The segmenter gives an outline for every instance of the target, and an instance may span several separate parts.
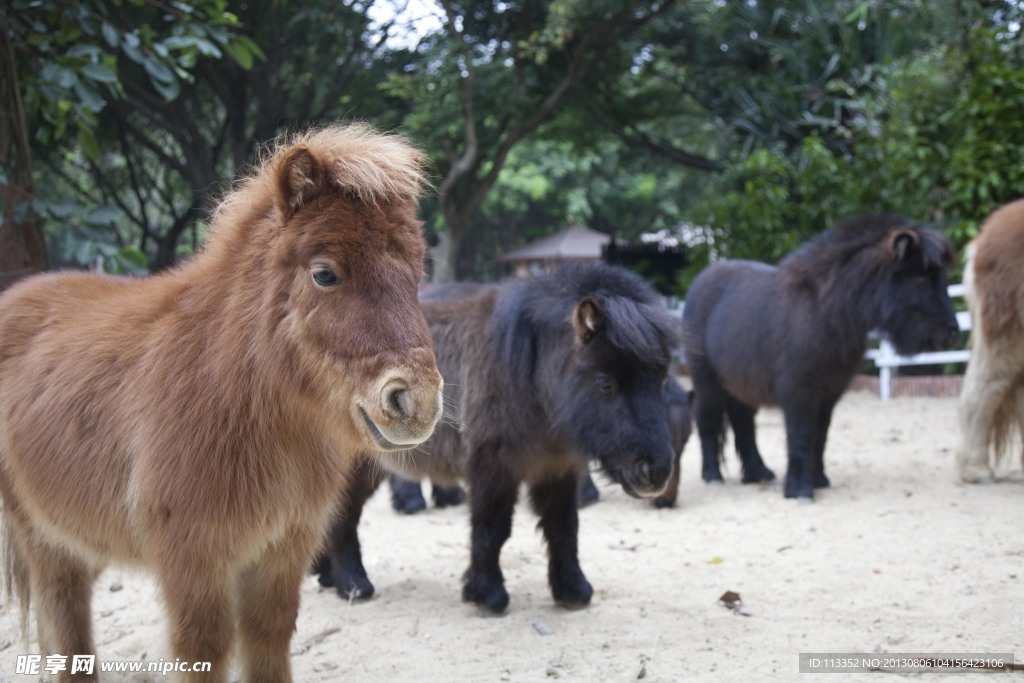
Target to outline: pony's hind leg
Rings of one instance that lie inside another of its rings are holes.
[[[764,463],[756,444],[755,420],[756,410],[730,396],[726,400],[726,411],[735,436],[737,451],[742,463],[742,483],[749,483],[767,482],[775,479],[775,474]]]
[[[70,664],[73,655],[95,655],[91,624],[91,609],[92,588],[100,570],[63,549],[41,542],[23,543],[21,549],[29,570],[32,599],[35,604],[40,652],[44,654],[65,655]],[[95,680],[95,673],[90,675],[80,672],[72,674],[70,666],[58,674],[58,681],[80,681]]]
[[[819,408],[817,436],[814,445],[814,450],[812,454],[812,478],[814,488],[826,488],[830,486],[830,482],[825,473],[824,462],[824,452],[829,428],[836,401],[825,401]]]
[[[549,582],[555,602],[569,608],[584,607],[590,603],[594,591],[580,568],[578,557],[578,520],[576,497],[579,475],[571,471],[558,479],[535,484],[530,489],[530,500],[533,508],[540,518],[540,526],[547,542],[549,559]]]
[[[238,578],[235,587],[243,681],[247,683],[282,683],[291,681],[290,644],[295,628],[299,608],[301,583],[309,563],[310,549],[316,546],[317,535],[308,529],[297,529],[287,535],[287,541],[275,545],[255,564],[243,571]]]
[[[331,529],[324,552],[314,567],[319,576],[319,583],[326,587],[333,586],[344,600],[365,599],[371,598],[375,591],[363,564],[358,529],[364,506],[383,480],[383,471],[369,460],[359,464],[354,471],[352,479],[343,494],[344,498],[335,521]],[[418,490],[420,484],[414,483]]]
[[[990,447],[994,445],[998,451],[1005,436],[1006,418],[1005,402],[1011,399],[1016,370],[1006,367],[1005,358],[1009,358],[1009,354],[994,354],[987,345],[976,344],[965,374],[961,393],[958,404],[962,441],[957,453],[957,464],[960,477],[964,482],[973,483],[993,481],[993,472],[990,462]]]
[[[724,416],[726,399],[725,392],[712,381],[700,382],[695,372],[693,379],[696,393],[695,418],[702,451],[702,479],[708,483],[722,483],[723,479],[720,468],[721,451],[725,436]]]

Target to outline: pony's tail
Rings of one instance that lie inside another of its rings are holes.
[[[1010,451],[1014,433],[1019,431],[1019,426],[1018,395],[1015,391],[1011,390],[999,406],[993,417],[992,428],[990,434],[991,451],[993,455],[992,467],[994,472],[998,470],[1002,462],[1007,458]],[[1022,463],[1024,463],[1024,453],[1022,453]],[[1024,439],[1024,434],[1019,435]]]
[[[31,597],[30,580],[28,569],[14,539],[6,514],[2,514],[2,543],[3,547],[2,580],[7,604],[12,605],[17,602],[19,613],[19,621],[22,637],[27,639]]]
[[[963,282],[965,289],[964,298],[973,321],[973,325],[968,344],[972,351],[972,364],[988,362],[999,353],[993,346],[992,331],[1000,329],[1001,322],[1005,320],[999,317],[992,307],[984,308],[983,303],[982,292],[978,292],[974,269],[974,262],[976,254],[976,241],[971,241],[966,248]],[[992,418],[991,427],[988,434],[988,462],[994,473],[1008,456],[1015,431],[1024,442],[1024,424],[1022,424],[1020,410],[1024,408],[1020,403],[1021,396],[1015,389],[1011,389],[999,404]],[[1024,449],[1022,449],[1021,461],[1024,466]]]

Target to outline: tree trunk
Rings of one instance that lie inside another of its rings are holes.
[[[19,90],[14,51],[8,30],[0,30],[0,95],[0,169],[3,180],[0,184],[3,204],[3,218],[0,224],[0,291],[18,279],[46,268],[47,263],[45,243],[32,203],[35,197],[28,132]]]
[[[431,265],[431,284],[443,284],[457,279],[457,262],[461,238],[454,231],[449,230],[441,234],[437,245],[428,249],[427,258]]]
[[[30,207],[34,194],[34,186],[14,183],[8,177],[8,183],[2,186],[3,200],[3,222],[0,226],[0,291],[22,277],[44,270],[47,264],[45,243],[34,212]]]

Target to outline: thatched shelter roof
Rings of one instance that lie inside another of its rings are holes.
[[[578,259],[599,259],[602,255],[602,247],[612,240],[612,236],[588,228],[572,226],[555,234],[542,238],[524,246],[505,253],[499,256],[498,260],[504,262],[547,261]]]

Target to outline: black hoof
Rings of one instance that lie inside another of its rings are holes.
[[[584,578],[581,583],[570,586],[552,587],[552,595],[555,603],[568,609],[580,609],[586,607],[590,604],[593,594],[593,589],[589,582]]]
[[[392,474],[391,483],[391,504],[394,510],[401,513],[410,515],[426,509],[427,505],[418,482],[407,481]]]
[[[362,601],[370,599],[374,595],[375,589],[373,585],[366,576],[361,577],[334,577],[334,585],[340,597],[348,601]]]
[[[759,467],[753,468],[749,472],[745,470],[741,480],[743,484],[754,483],[762,483],[774,480],[776,476],[772,470],[763,465]]]
[[[502,584],[493,580],[469,578],[463,586],[462,597],[464,602],[472,603],[493,613],[501,613],[506,609],[509,603],[509,594]]]
[[[702,474],[703,481],[709,484],[724,483],[724,480],[720,472],[716,472],[712,473],[706,473]]]
[[[658,509],[671,509],[676,507],[676,497],[664,497],[658,496],[653,501],[653,506]]]
[[[461,487],[457,486],[441,486],[436,484],[432,486],[432,492],[431,496],[435,507],[439,508],[443,508],[460,505],[465,501],[465,493]]]
[[[827,476],[823,473],[821,474],[815,475],[813,483],[814,488],[826,488],[830,487],[830,482]]]
[[[802,499],[813,500],[814,495],[812,487],[791,485],[787,484],[784,488],[784,497],[791,499]]]

